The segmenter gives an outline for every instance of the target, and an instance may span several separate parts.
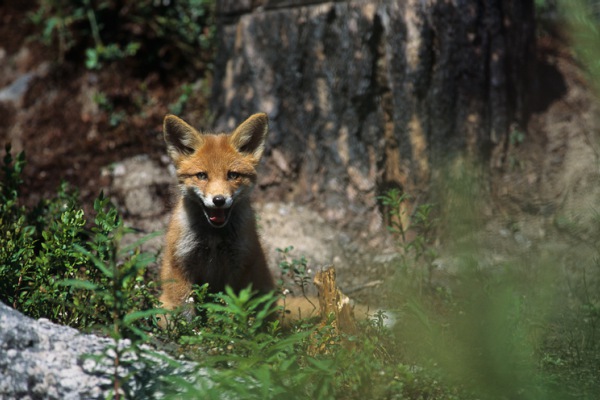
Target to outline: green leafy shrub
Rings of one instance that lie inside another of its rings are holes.
[[[183,335],[180,339],[185,355],[200,362],[201,369],[210,371],[210,380],[203,379],[207,374],[198,372],[199,379],[187,376],[163,377],[171,395],[166,398],[214,398],[275,399],[279,398],[302,399],[310,398],[321,399],[345,398],[350,399],[379,398],[429,398],[452,399],[451,393],[425,371],[413,369],[395,361],[397,345],[387,329],[368,323],[363,331],[352,337],[336,335],[332,326],[298,325],[293,332],[284,332],[279,329],[278,322],[269,319],[264,306],[275,302],[273,294],[255,297],[248,288],[236,295],[230,288],[225,293],[217,294],[212,302],[195,304],[199,314],[203,313],[204,324],[198,326],[193,335]]]
[[[110,336],[115,342],[99,357],[112,361],[114,368],[111,378],[114,383],[112,395],[116,398],[131,393],[131,376],[123,376],[123,367],[130,363],[152,362],[139,346],[149,340],[148,332],[154,328],[153,318],[162,310],[154,309],[156,288],[144,282],[145,268],[156,259],[153,254],[140,252],[138,246],[150,236],[122,249],[119,246],[122,236],[128,232],[116,210],[102,194],[94,202],[95,217],[92,222],[86,218],[82,209],[77,206],[77,193],[69,193],[65,184],[61,185],[55,198],[44,200],[31,210],[20,204],[19,191],[22,180],[20,175],[26,162],[23,152],[14,159],[7,145],[0,190],[0,300],[35,318],[43,317],[81,329],[96,329]]]
[[[294,249],[293,246],[289,246],[283,249],[277,248],[276,251],[280,258],[278,265],[281,276],[277,281],[278,290],[282,293],[286,294],[296,292],[296,289],[300,289],[298,295],[302,295],[305,299],[309,300],[308,295],[308,288],[312,281],[311,271],[308,265],[308,260],[303,255],[296,259],[292,254]],[[317,309],[316,305],[312,305]]]
[[[85,223],[82,210],[76,208],[73,194],[67,193],[65,184],[61,186],[56,198],[42,201],[35,209],[31,210],[20,204],[19,191],[22,181],[20,175],[25,163],[24,153],[19,154],[16,159],[12,158],[9,145],[7,146],[3,169],[2,190],[0,196],[0,229],[2,233],[0,240],[0,299],[18,309],[33,317],[46,317],[57,321],[72,322],[67,311],[68,304],[73,301],[73,293],[65,290],[57,284],[64,277],[75,277],[85,264],[85,257],[71,246],[73,242],[80,239]]]
[[[97,325],[112,326],[118,321],[140,317],[138,313],[153,307],[155,287],[144,284],[143,277],[146,265],[154,261],[154,256],[130,247],[119,250],[118,244],[123,234],[127,233],[117,212],[101,194],[94,204],[96,215],[93,221],[89,221],[77,202],[77,193],[69,193],[66,184],[61,185],[55,198],[43,200],[31,210],[20,203],[19,188],[22,183],[20,175],[25,163],[23,152],[13,159],[8,145],[4,161],[0,197],[0,300],[35,318],[45,317],[57,322],[84,329],[88,329]]]
[[[404,281],[418,287],[421,293],[425,285],[430,285],[434,261],[438,255],[435,245],[436,236],[435,236],[438,220],[434,215],[435,205],[427,203],[418,205],[413,212],[407,215],[406,203],[412,200],[411,196],[396,189],[392,189],[378,197],[383,207],[388,210],[389,218],[388,230],[398,238],[397,242],[400,253],[400,260],[398,267],[398,273],[404,276]]]
[[[164,380],[177,391],[177,399],[181,396],[187,397],[220,398],[225,394],[246,398],[273,398],[284,393],[292,393],[295,388],[301,393],[311,392],[320,383],[309,381],[314,371],[309,368],[302,373],[301,368],[303,356],[299,349],[310,332],[299,332],[284,336],[280,332],[278,321],[271,318],[272,307],[277,297],[273,294],[254,296],[249,287],[236,294],[228,287],[225,293],[213,294],[211,301],[205,302],[194,301],[197,316],[193,322],[203,321],[196,328],[192,335],[182,335],[179,340],[187,355],[200,362],[203,367],[219,372],[211,374],[211,384],[208,388],[201,379],[192,385],[182,377],[169,377]],[[201,296],[208,299],[205,287],[197,289]]]
[[[18,201],[20,186],[22,182],[20,174],[25,164],[24,154],[20,153],[14,160],[10,152],[10,146],[7,146],[5,156],[3,160],[3,177],[0,190],[0,292],[2,296],[0,300],[14,307],[21,303],[20,287],[28,283],[23,283],[23,277],[26,273],[35,254],[35,243],[34,239],[35,227],[30,226],[25,209]]]

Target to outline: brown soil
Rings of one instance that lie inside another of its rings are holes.
[[[28,16],[35,8],[35,1],[0,2],[0,88],[8,86],[24,74],[32,73],[33,77],[26,92],[16,100],[0,102],[0,116],[4,122],[0,127],[0,140],[4,143],[12,143],[13,152],[25,150],[27,161],[25,173],[25,195],[31,204],[54,193],[62,180],[79,189],[84,203],[89,204],[109,182],[101,176],[101,168],[137,154],[147,154],[158,159],[163,152],[162,120],[168,108],[180,94],[178,90],[182,83],[187,83],[186,77],[164,78],[153,72],[142,78],[140,72],[121,64],[115,64],[96,72],[84,69],[83,62],[58,62],[56,50],[42,45],[31,39],[36,31]],[[194,99],[187,106],[197,108],[201,115],[204,111],[204,99]],[[103,109],[94,98],[104,95],[112,109]],[[126,116],[120,124],[111,123],[111,119],[121,116]]]

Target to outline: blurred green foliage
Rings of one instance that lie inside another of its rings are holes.
[[[600,93],[600,2],[596,0],[559,0],[558,5],[560,14],[566,21],[568,25],[568,34],[572,47],[575,51],[576,56],[582,64],[588,75],[590,82],[594,87],[597,97]]]
[[[98,69],[113,61],[132,60],[142,74],[158,70],[169,71],[181,70],[196,71],[209,68],[212,59],[215,25],[213,0],[142,0],[138,1],[96,0],[38,0],[37,10],[31,14],[31,20],[42,29],[33,38],[57,49],[60,60],[68,59],[78,63],[84,63],[88,69]]]

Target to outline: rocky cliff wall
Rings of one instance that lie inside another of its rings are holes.
[[[509,129],[524,119],[523,101],[533,43],[533,5],[531,1],[373,1],[247,1],[219,1],[218,55],[215,66],[213,109],[219,129],[230,129],[253,112],[262,111],[269,113],[271,129],[265,166],[259,184],[269,198],[309,203],[321,210],[330,222],[352,220],[366,232],[375,232],[382,226],[376,196],[393,187],[398,187],[415,195],[424,192],[438,165],[457,152],[468,151],[489,161],[501,163]]]

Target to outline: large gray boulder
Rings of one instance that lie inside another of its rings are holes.
[[[46,319],[34,320],[1,303],[0,304],[0,397],[7,399],[32,399],[36,398],[57,399],[102,398],[103,391],[110,386],[110,380],[106,377],[93,374],[85,370],[92,365],[85,362],[84,354],[101,354],[105,348],[111,344],[111,340],[93,335],[85,335],[72,328],[55,324]]]
[[[70,327],[55,324],[46,319],[33,320],[0,302],[0,399],[104,399],[110,391],[114,389],[114,365],[110,357],[114,354],[113,348],[114,342],[110,339],[91,334],[84,334]],[[145,358],[134,352],[126,354],[122,360],[119,375],[123,380],[121,387],[131,398],[161,398],[164,387],[159,377],[175,374],[184,375],[195,368],[191,363],[169,362],[163,361],[167,358],[163,353],[159,358],[149,347],[145,347]],[[125,347],[129,345],[128,341],[124,341],[119,344]],[[197,371],[194,376],[203,375],[202,371]],[[172,363],[179,367],[171,367]]]

